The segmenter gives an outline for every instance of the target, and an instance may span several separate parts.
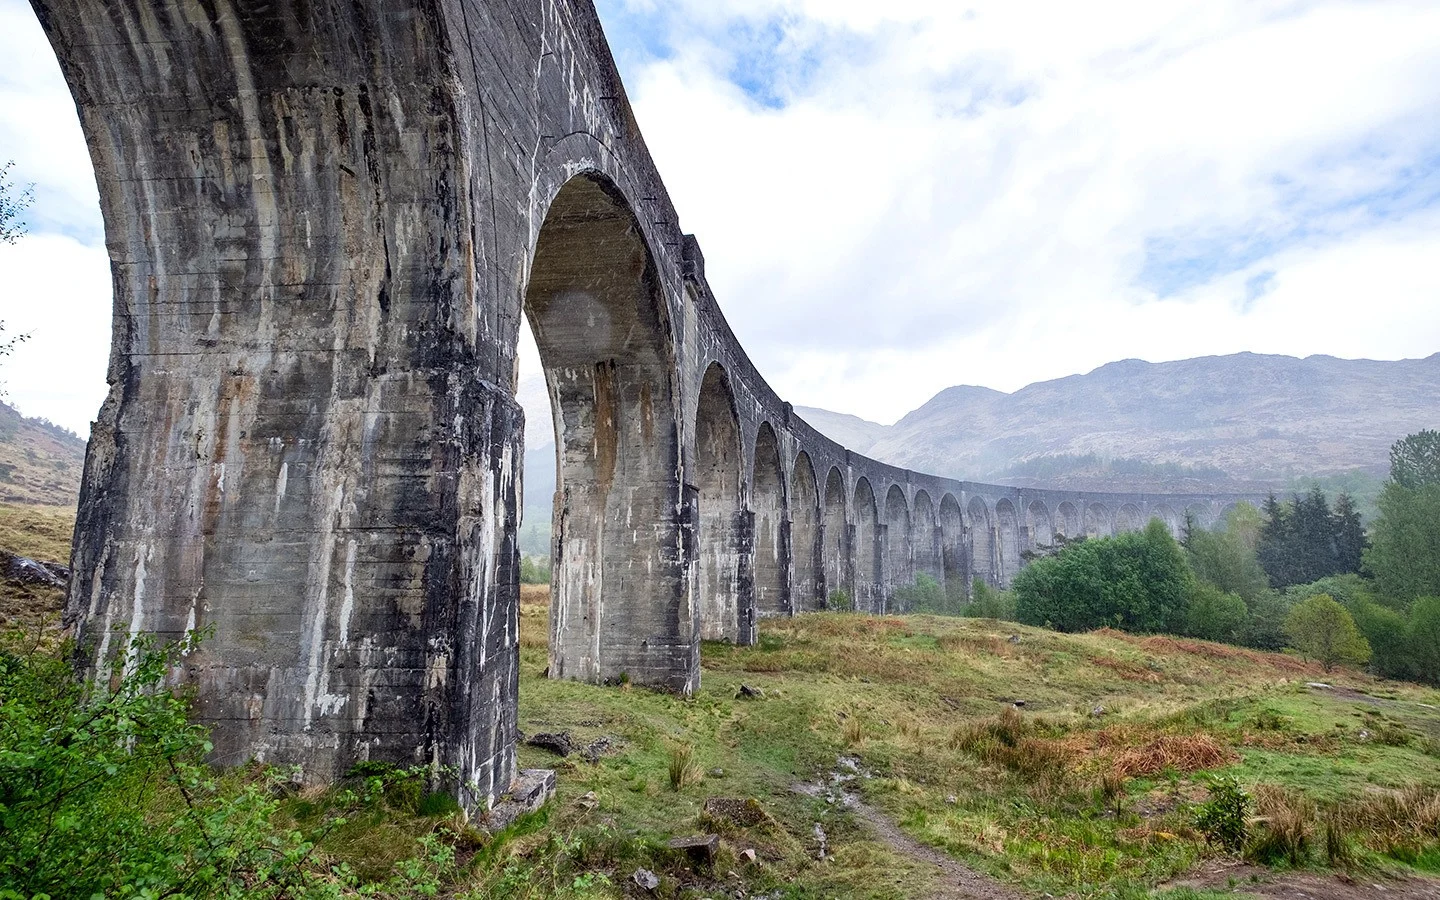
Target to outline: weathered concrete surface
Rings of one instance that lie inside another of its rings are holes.
[[[1056,534],[1107,533],[1159,516],[1176,528],[1187,510],[1213,520],[1224,498],[1087,495],[967,484],[896,469],[853,454],[816,433],[773,393],[735,340],[707,283],[699,243],[684,234],[637,128],[591,4],[582,0],[32,0],[70,82],[95,166],[115,280],[115,328],[107,397],[89,445],[67,610],[97,670],[123,657],[129,636],[214,626],[214,635],[175,677],[196,686],[199,717],[212,726],[219,760],[298,763],[312,781],[332,778],[363,758],[432,763],[468,807],[486,808],[515,781],[517,497],[523,421],[513,399],[518,322],[528,315],[545,368],[558,434],[551,676],[596,681],[628,680],[685,693],[699,684],[698,637],[752,642],[759,618],[821,608],[835,591],[866,612],[891,608],[895,589],[921,571],[954,588],[976,576],[1007,584],[1025,549]]]

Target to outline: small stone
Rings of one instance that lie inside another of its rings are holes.
[[[538,733],[526,741],[527,745],[550,751],[562,757],[568,757],[574,748],[569,731],[556,733]]]
[[[1371,733],[1366,729],[1361,729],[1358,734],[1358,739],[1361,741],[1368,741],[1371,737]]]
[[[1307,687],[1314,689],[1319,689],[1323,690],[1332,688],[1330,684],[1318,682],[1308,682]]]
[[[1012,703],[1015,708],[1024,708],[1026,705],[1026,701],[1022,700],[1016,700]]]
[[[1090,712],[1091,716],[1097,718],[1101,717],[1105,714],[1106,710],[1102,705],[1096,705]]]
[[[586,809],[595,809],[599,804],[598,797],[594,791],[590,791],[583,795],[576,801],[579,806]]]
[[[653,872],[647,869],[639,868],[632,875],[632,881],[638,886],[647,891],[652,892],[658,888],[660,883],[659,877]]]
[[[828,839],[826,833],[820,823],[816,822],[813,828],[813,834],[818,846],[817,858],[821,859],[825,859],[827,855]]]
[[[740,857],[743,860],[748,863],[754,863],[756,860],[756,850],[748,848],[741,852]]]
[[[712,778],[724,778],[726,774],[724,769],[720,767],[716,767],[708,770],[708,776]]]
[[[1009,643],[1014,644],[1020,643],[1020,639],[1018,635],[1011,634],[1008,639]]]
[[[699,836],[676,838],[667,842],[667,846],[671,849],[683,852],[690,858],[692,862],[706,864],[712,863],[719,846],[719,835],[710,834]]]
[[[958,804],[958,799],[956,795],[947,795],[946,799],[946,803],[950,805],[954,805]]]
[[[752,687],[748,685],[742,684],[736,696],[737,699],[763,699],[765,695],[762,689]]]

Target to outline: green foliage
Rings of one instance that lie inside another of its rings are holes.
[[[1432,486],[1440,486],[1440,431],[1423,430],[1398,441],[1392,446],[1390,453],[1392,482],[1407,490],[1416,490]]]
[[[1349,612],[1330,596],[1321,594],[1309,598],[1293,607],[1286,619],[1285,630],[1294,647],[1307,657],[1320,661],[1327,672],[1340,662],[1367,663],[1371,655],[1371,648],[1359,630]]]
[[[21,217],[25,211],[33,202],[33,185],[21,188],[12,181],[11,173],[14,163],[10,161],[0,166],[0,244],[13,244],[27,232]]]
[[[1195,812],[1195,827],[1214,845],[1231,852],[1238,852],[1244,845],[1248,834],[1247,815],[1251,799],[1233,776],[1216,776],[1209,781],[1210,796]]]
[[[894,593],[894,605],[896,610],[901,612],[924,613],[946,615],[959,615],[962,606],[952,600],[936,579],[925,573],[916,574],[915,584],[898,587]]]
[[[1246,640],[1247,645],[1263,650],[1278,651],[1283,650],[1287,639],[1284,629],[1285,621],[1293,605],[1281,593],[1274,591],[1266,591],[1247,604],[1250,610],[1250,618]]]
[[[1237,595],[1247,602],[1252,601],[1269,588],[1268,578],[1256,558],[1255,543],[1258,538],[1259,518],[1253,506],[1242,504],[1247,512],[1239,510],[1232,512],[1224,530],[1189,529],[1184,543],[1187,559],[1197,577],[1225,593]]]
[[[840,612],[854,611],[854,607],[850,595],[842,589],[834,589],[827,595],[826,606],[829,611]]]
[[[963,609],[963,615],[972,618],[983,618],[1010,621],[1016,620],[1016,610],[1013,592],[1000,590],[991,586],[980,577],[975,577],[971,587],[971,600]]]
[[[1247,633],[1250,614],[1245,602],[1238,594],[1224,592],[1210,583],[1202,582],[1196,585],[1190,599],[1186,631],[1189,635],[1207,640],[1241,644]]]
[[[526,555],[521,557],[520,572],[520,580],[522,584],[537,585],[548,585],[551,581],[551,570],[548,559]]]
[[[1162,523],[1152,521],[1144,530],[1114,537],[1089,540],[1067,548],[1054,558],[1039,560],[1020,572],[1014,583],[1017,619],[1023,623],[1048,626],[1061,631],[1082,631],[1108,625],[1130,631],[1179,633],[1185,628],[1188,604],[1195,582],[1182,550]]]
[[[1273,587],[1280,588],[1313,582],[1328,576],[1359,572],[1366,540],[1359,514],[1349,497],[1342,494],[1333,512],[1322,490],[1317,488],[1282,504],[1272,496],[1267,500],[1256,550],[1258,560]]]
[[[1387,678],[1410,678],[1414,672],[1414,661],[1412,657],[1409,624],[1404,616],[1392,609],[1362,598],[1344,603],[1372,650],[1370,669],[1377,675]]]
[[[1440,486],[1433,483],[1410,489],[1394,481],[1386,484],[1379,499],[1380,515],[1372,527],[1372,544],[1365,556],[1366,567],[1373,574],[1377,593],[1392,604],[1404,605],[1421,596],[1440,596]]]
[[[1418,679],[1434,684],[1440,684],[1440,598],[1428,597],[1417,600],[1411,609],[1408,627],[1408,655],[1412,674]]]

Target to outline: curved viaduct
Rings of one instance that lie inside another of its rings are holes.
[[[73,93],[96,171],[116,294],[109,391],[89,444],[66,612],[98,671],[124,657],[127,639],[144,632],[172,638],[208,625],[214,633],[173,675],[192,686],[221,763],[257,759],[302,765],[310,780],[329,779],[363,758],[433,763],[468,807],[482,809],[507,789],[515,773],[518,589],[516,540],[523,415],[513,400],[520,316],[529,316],[545,368],[558,440],[551,676],[601,682],[620,678],[685,693],[698,686],[700,636],[750,641],[759,617],[811,610],[840,588],[863,610],[886,610],[894,587],[925,571],[946,582],[975,574],[1005,584],[1026,547],[1052,534],[1107,533],[1162,515],[1174,526],[1187,507],[1214,517],[1224,503],[1214,498],[1104,496],[964,484],[892,468],[845,451],[797,419],[757,373],[732,335],[706,282],[699,245],[684,233],[635,122],[592,5],[576,0],[32,0]]]

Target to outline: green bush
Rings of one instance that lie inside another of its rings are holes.
[[[1410,611],[1407,640],[1409,661],[1414,677],[1433,684],[1440,684],[1440,598],[1419,598],[1413,605]]]
[[[548,559],[526,555],[521,557],[520,572],[520,580],[522,584],[537,585],[549,585],[551,581],[551,570]]]
[[[895,589],[893,598],[895,610],[899,612],[929,613],[934,614],[953,615],[958,613],[958,608],[951,605],[944,590],[935,578],[921,572],[916,577],[914,584],[901,586]]]
[[[992,587],[981,578],[975,577],[972,586],[972,600],[962,609],[962,615],[972,618],[986,618],[1007,621],[1016,620],[1014,592],[1002,591]]]
[[[1014,586],[1017,619],[1025,624],[1049,626],[1061,631],[1084,631],[1107,625],[1130,631],[1181,633],[1185,627],[1190,597],[1196,583],[1182,550],[1163,523],[1153,521],[1142,531],[1073,544],[1052,558],[1038,560],[1017,575]]]
[[[855,610],[849,594],[842,589],[837,589],[832,591],[828,594],[826,606],[829,611],[842,612],[847,612]]]
[[[1349,612],[1329,595],[1321,594],[1309,598],[1293,607],[1286,619],[1285,629],[1293,647],[1298,650],[1307,658],[1319,661],[1327,672],[1341,662],[1364,664],[1370,660],[1371,647],[1359,630]]]
[[[1210,583],[1201,582],[1197,584],[1190,600],[1186,630],[1189,635],[1208,640],[1240,644],[1245,637],[1250,617],[1245,601],[1237,594],[1224,592]]]
[[[1247,813],[1250,803],[1249,796],[1233,776],[1218,776],[1211,779],[1209,784],[1210,796],[1195,812],[1195,826],[1214,845],[1231,852],[1238,852],[1245,844],[1248,832]]]
[[[1374,674],[1387,678],[1411,678],[1415,668],[1406,617],[1387,607],[1362,599],[1345,605],[1372,649],[1370,668]]]

